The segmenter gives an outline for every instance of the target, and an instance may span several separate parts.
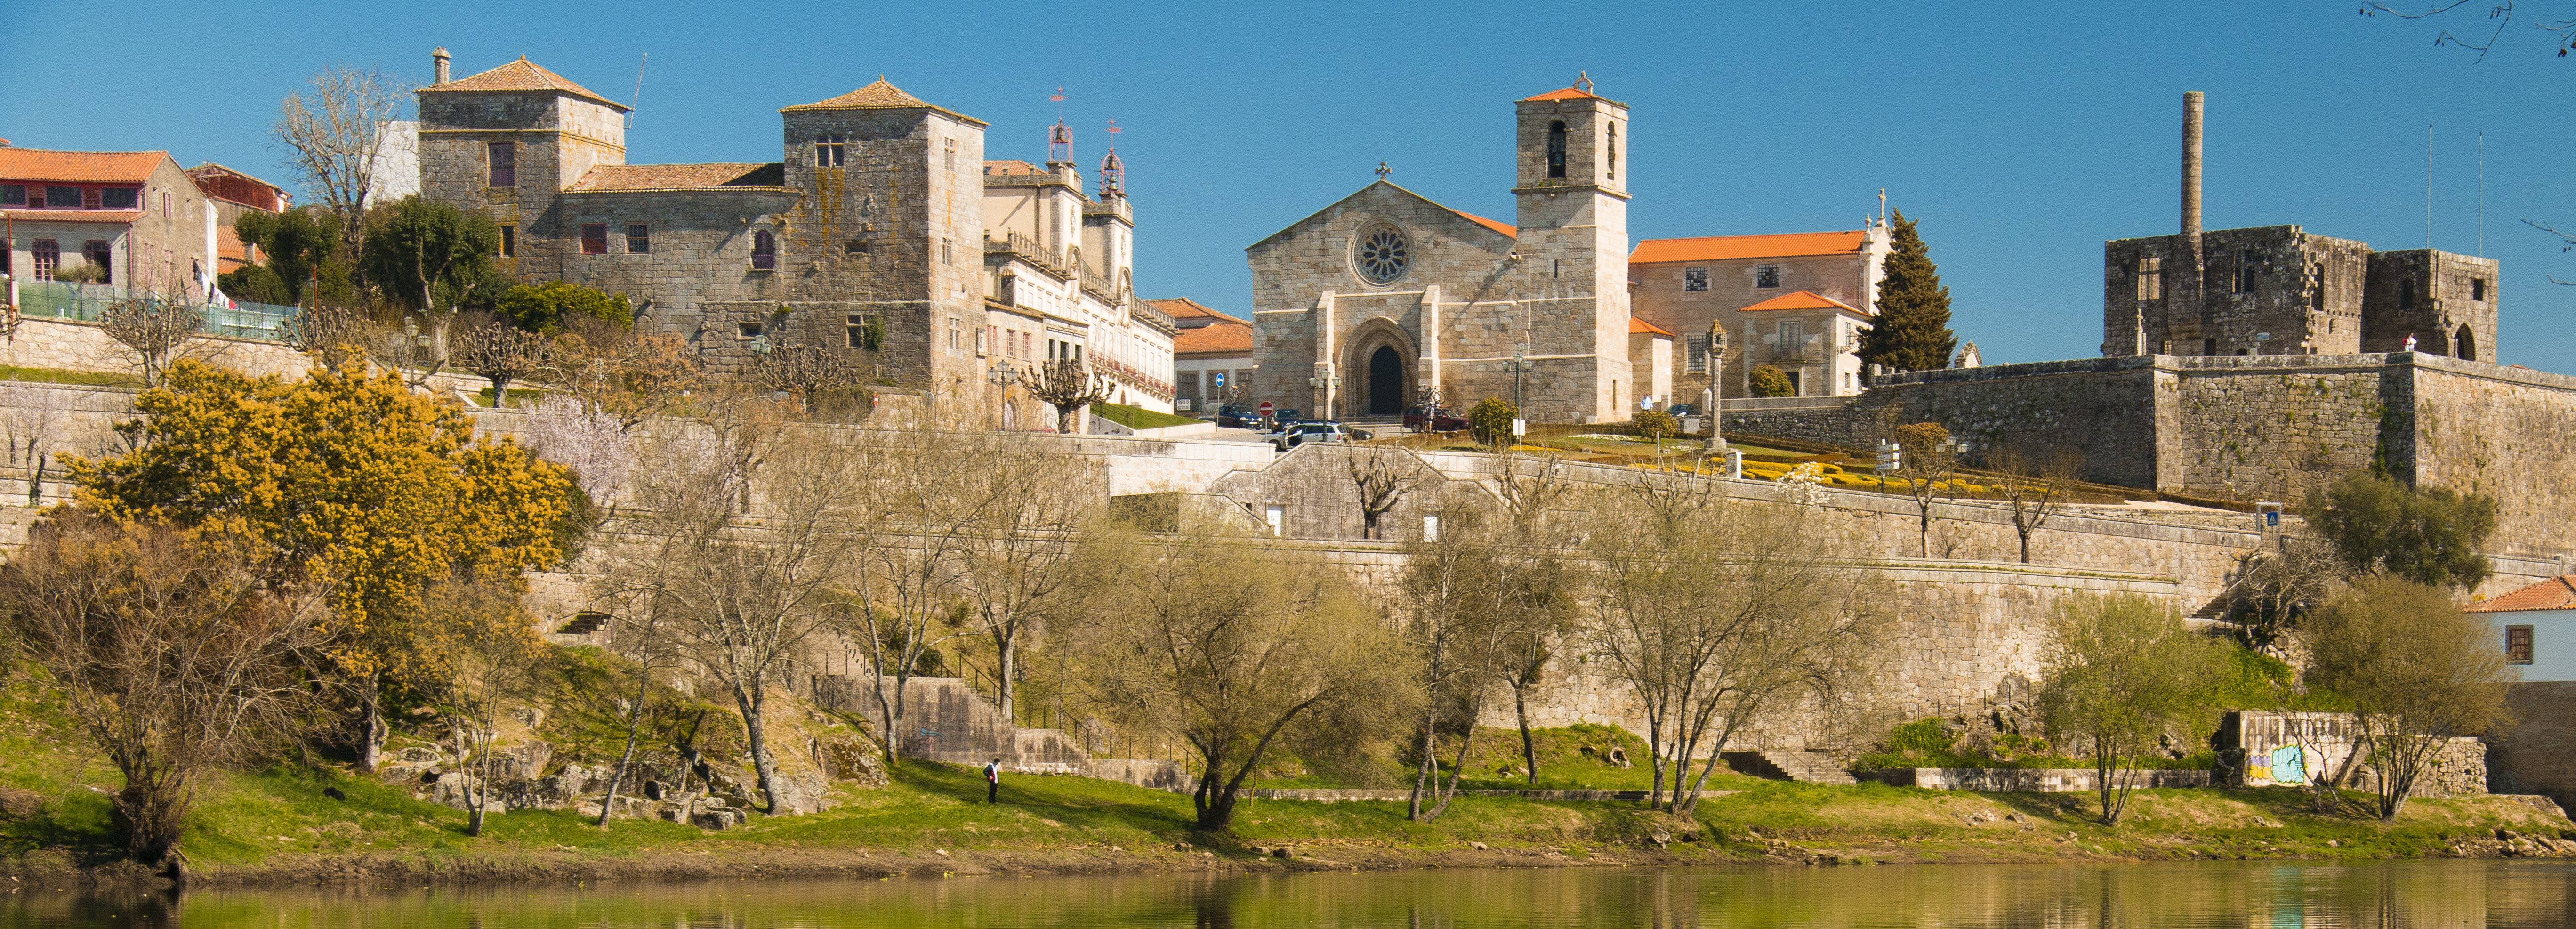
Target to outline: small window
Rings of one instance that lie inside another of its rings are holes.
[[[2202,339],[2203,349],[2202,356],[2218,356],[2218,340],[2213,337]]]
[[[31,257],[34,265],[33,276],[39,280],[52,280],[54,271],[60,264],[60,250],[57,241],[52,239],[35,239],[31,245]]]
[[[141,191],[134,188],[112,188],[100,191],[102,207],[110,209],[134,209],[138,207]],[[165,194],[165,213],[167,211]]]
[[[170,193],[164,192],[162,195],[162,211],[165,216],[172,215],[171,198]]]
[[[878,347],[869,332],[868,317],[862,314],[846,315],[846,326],[847,348],[875,351]]]
[[[494,142],[488,144],[489,162],[489,173],[488,186],[493,187],[515,187],[515,142]]]
[[[1567,128],[1563,121],[1553,121],[1547,131],[1546,153],[1547,161],[1547,176],[1551,178],[1566,178],[1568,169]]]
[[[80,189],[75,187],[61,186],[47,186],[45,196],[46,203],[39,205],[51,209],[77,209],[81,201]]]
[[[759,322],[743,322],[738,324],[739,335],[744,338],[756,338],[763,335],[763,324]]]
[[[865,256],[871,254],[870,244],[866,240],[860,239],[847,240],[844,251],[848,254]]]
[[[943,238],[941,242],[941,263],[946,264],[953,264],[953,239]]]
[[[2506,627],[2506,651],[2509,664],[2524,665],[2533,664],[2533,627],[2528,625],[2512,625]]]
[[[1707,357],[1710,345],[1710,337],[1704,334],[1687,336],[1685,340],[1686,360],[1686,373],[1705,373]]]
[[[1604,163],[1605,167],[1605,178],[1615,180],[1617,176],[1618,146],[1618,134],[1617,123],[1613,122],[1607,125],[1607,144]]]
[[[89,240],[83,244],[83,257],[87,262],[98,269],[101,275],[97,283],[112,284],[113,261],[110,243],[102,240]]]
[[[775,238],[769,230],[758,230],[754,232],[753,242],[752,265],[753,270],[774,270],[776,263]]]
[[[953,317],[949,321],[949,349],[953,351],[962,351],[964,343],[964,326],[961,319]]]
[[[651,252],[648,224],[638,223],[626,224],[626,251],[635,254],[645,254]]]
[[[953,171],[956,167],[957,141],[952,138],[945,140],[945,169]]]
[[[1690,268],[1684,270],[1684,291],[1689,292],[1697,292],[1709,290],[1708,272],[1706,268]]]
[[[2258,269],[2262,260],[2259,252],[2252,250],[2242,250],[2239,256],[2236,272],[2234,293],[2245,294],[2254,292],[2258,279]]]
[[[1763,288],[1768,289],[1781,287],[1782,271],[1781,267],[1777,265],[1763,265],[1756,268],[1755,281],[1757,288]]]
[[[602,222],[581,225],[581,250],[583,254],[605,254],[607,250],[607,225]]]
[[[2137,260],[2135,270],[2136,283],[2135,299],[2149,301],[2162,299],[2161,257],[2142,257]]]
[[[999,344],[999,326],[988,324],[983,331],[978,334],[977,351],[984,354],[993,354],[998,353]]]
[[[23,206],[27,204],[27,189],[25,185],[0,185],[0,206]]]
[[[2311,266],[2310,277],[2311,291],[2310,295],[2312,311],[2324,312],[2326,308],[2326,297],[2325,292],[2326,270],[2324,264],[2316,263]]]
[[[500,234],[499,257],[506,258],[515,258],[515,225],[500,225],[499,230]]]
[[[816,141],[816,167],[844,167],[846,138],[837,134],[817,136]]]
[[[2473,301],[2481,302],[2486,301],[2487,281],[2473,278],[2471,282],[2471,297]]]
[[[2398,303],[2400,309],[2405,310],[2413,309],[2415,305],[2415,291],[2412,281],[2402,281],[2399,288]]]

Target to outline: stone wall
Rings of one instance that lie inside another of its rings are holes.
[[[2227,713],[2211,742],[2218,756],[2217,778],[2222,787],[2299,786],[2325,779],[2353,789],[2369,789],[2369,774],[2362,763],[2359,724],[2351,713],[2238,711]],[[2454,737],[2435,751],[2411,796],[2434,797],[2488,794],[2490,750],[2486,742],[2474,737]]]
[[[2488,757],[2490,788],[2498,793],[2549,796],[2563,807],[2576,808],[2576,729],[2568,723],[2576,717],[2576,681],[2516,683],[2508,688],[2505,707],[2513,718],[2509,726],[2491,735],[2493,747]]]
[[[141,375],[140,361],[134,353],[114,340],[94,323],[31,317],[23,319],[16,334],[0,346],[0,360],[13,367]],[[225,337],[207,337],[194,340],[180,354],[256,375],[300,376],[311,365],[310,359],[288,346],[272,342]]]

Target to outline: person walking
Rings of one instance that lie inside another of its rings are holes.
[[[983,772],[988,784],[988,804],[998,804],[999,766],[999,758],[995,757],[985,767]]]

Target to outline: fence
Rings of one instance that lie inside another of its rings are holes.
[[[136,296],[125,287],[21,280],[17,287],[22,316],[88,322],[95,322],[109,305]],[[212,305],[196,307],[201,316],[197,329],[201,334],[272,341],[285,341],[289,324],[301,311],[296,307],[238,301],[236,308]]]

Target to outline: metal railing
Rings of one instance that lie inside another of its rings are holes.
[[[123,286],[21,280],[17,282],[21,316],[95,323],[109,306],[138,296]],[[298,307],[236,301],[236,307],[209,305],[195,307],[200,315],[198,330],[202,334],[283,342],[290,323],[301,313]],[[144,294],[145,299],[159,299]]]

